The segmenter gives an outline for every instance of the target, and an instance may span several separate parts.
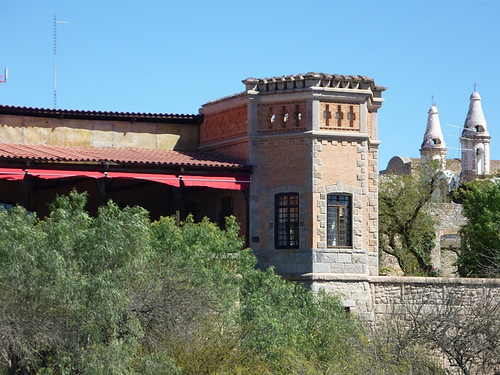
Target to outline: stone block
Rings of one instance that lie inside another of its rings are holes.
[[[366,265],[360,264],[345,264],[344,267],[344,273],[353,274],[368,274],[368,269]]]
[[[338,256],[338,262],[341,263],[352,263],[352,254],[348,253],[339,253]]]
[[[321,252],[323,253],[316,253],[315,256],[315,262],[320,263],[337,263],[338,261],[338,254],[334,253],[325,253]]]
[[[355,264],[368,264],[368,256],[365,254],[353,254],[352,257],[352,263]]]
[[[316,273],[331,273],[333,272],[330,264],[320,263],[315,263],[313,266],[313,271]]]

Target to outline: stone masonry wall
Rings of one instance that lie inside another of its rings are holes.
[[[343,303],[347,307],[354,313],[370,322],[381,324],[386,321],[394,319],[395,314],[404,314],[407,309],[414,307],[424,306],[424,309],[442,305],[451,301],[457,301],[460,305],[467,304],[471,306],[480,302],[481,297],[486,293],[493,298],[500,298],[500,279],[458,278],[430,277],[369,276],[355,275],[326,275],[314,274],[310,288],[315,292],[322,290],[339,296]]]
[[[482,343],[474,348],[474,340],[471,347],[464,346],[460,340],[464,336],[454,336],[466,332],[479,339],[482,332],[490,330],[495,331],[496,320],[500,298],[500,279],[493,279],[402,277],[371,277],[370,282],[374,324],[381,327],[387,324],[399,327],[411,326],[413,330],[428,330],[430,334],[439,335],[435,339],[442,339],[442,343],[450,350],[450,355],[467,361],[467,356],[477,362],[467,364],[473,368],[471,373],[498,374],[498,368],[490,367],[483,367],[483,355],[489,356],[488,352],[473,352],[487,343],[488,339],[494,339],[489,333],[481,339]],[[453,366],[443,351],[437,349],[430,354],[447,369],[448,374],[463,374],[457,366]],[[465,353],[465,357],[458,357],[456,349]],[[494,366],[490,358],[488,366]],[[453,329],[457,324],[457,332]]]
[[[450,297],[457,296],[462,305],[465,301],[472,305],[478,302],[479,298],[485,291],[489,291],[492,296],[496,296],[500,298],[500,280],[496,279],[462,278],[449,278],[437,277],[433,278],[425,277],[382,277],[372,277],[370,281],[371,293],[375,322],[382,322],[392,317],[395,312],[404,312],[405,308],[418,305],[441,305],[450,301]]]
[[[448,277],[456,275],[456,266],[453,265],[457,259],[457,252],[460,248],[460,244],[459,229],[466,223],[466,219],[463,215],[461,205],[454,203],[441,203],[434,207],[431,213],[436,220],[436,246],[432,254],[432,262],[435,268],[439,271],[439,275]]]
[[[116,120],[111,121],[97,120],[65,119],[23,116],[2,115],[0,119],[0,142],[39,145],[97,147],[137,148],[173,150],[194,150],[198,148],[199,142],[199,126],[165,123],[120,121]]]

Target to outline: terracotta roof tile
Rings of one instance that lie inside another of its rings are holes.
[[[250,167],[247,163],[215,154],[195,151],[183,151],[161,150],[129,148],[102,148],[80,147],[69,147],[38,145],[12,144],[0,143],[0,159],[57,162],[91,162],[98,163],[109,162],[121,164],[135,164],[169,166],[191,166],[225,168],[241,168]]]

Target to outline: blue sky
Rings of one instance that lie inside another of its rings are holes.
[[[70,22],[57,26],[57,108],[66,109],[166,113],[196,113],[204,102],[243,91],[242,80],[249,77],[261,78],[310,72],[365,75],[374,78],[377,84],[388,87],[384,95],[385,102],[379,113],[380,169],[384,169],[393,155],[418,157],[432,97],[438,108],[449,157],[459,157],[459,129],[448,125],[463,126],[475,81],[491,136],[492,159],[500,159],[500,63],[500,0],[449,1],[377,0],[355,1],[287,0],[163,0],[80,0],[48,1],[2,0],[0,28],[0,69],[9,68],[9,80],[0,85],[0,104],[44,108],[53,108],[53,19]]]

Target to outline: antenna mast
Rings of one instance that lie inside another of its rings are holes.
[[[3,83],[7,81],[8,76],[8,72],[7,68],[4,68],[4,75],[0,74],[0,83]]]
[[[53,29],[53,54],[54,76],[53,98],[53,108],[56,109],[57,107],[57,24],[60,23],[68,23],[70,22],[62,21],[58,21],[56,17],[56,14],[54,14]]]

